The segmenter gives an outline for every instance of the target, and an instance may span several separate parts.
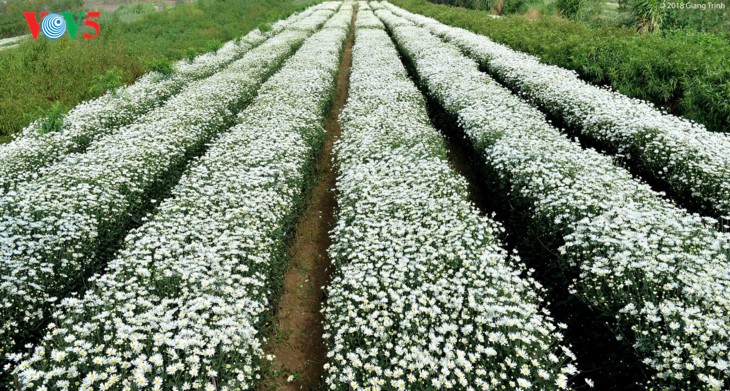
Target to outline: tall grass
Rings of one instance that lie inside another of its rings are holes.
[[[84,0],[14,0],[4,1],[0,0],[0,38],[12,37],[23,34],[27,34],[27,26],[24,18],[22,17],[21,12],[28,11],[74,11],[81,10]]]

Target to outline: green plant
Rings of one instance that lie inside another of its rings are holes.
[[[206,52],[215,52],[219,50],[223,45],[223,42],[219,40],[213,39],[208,41],[203,51]]]
[[[258,26],[259,27],[257,28],[263,32],[268,32],[272,30],[273,26],[273,24],[271,23],[263,23]]]
[[[665,0],[633,0],[629,2],[629,7],[636,19],[636,23],[637,27],[640,32],[653,32],[661,29],[664,21],[666,5]]]
[[[44,110],[44,114],[41,118],[42,128],[41,126],[42,134],[46,134],[52,132],[58,131],[61,127],[63,123],[63,119],[67,109],[64,105],[59,102],[54,102],[51,106]]]
[[[199,52],[198,49],[191,47],[190,47],[186,49],[185,53],[185,58],[186,58],[188,62],[192,62]]]
[[[556,3],[557,8],[561,11],[562,15],[568,18],[575,19],[579,14],[579,13],[584,6],[586,0],[557,0]]]
[[[431,0],[435,3],[468,8],[478,10],[490,10],[499,15],[525,12],[529,5],[540,3],[542,2],[539,0]]]
[[[117,68],[111,68],[101,75],[94,77],[93,81],[89,88],[89,92],[94,95],[101,95],[108,91],[114,92],[118,88],[124,85],[122,72]]]
[[[524,12],[527,10],[528,5],[534,3],[534,1],[528,0],[504,0],[504,6],[502,14],[512,14]]]
[[[174,69],[172,62],[167,59],[163,58],[158,58],[150,60],[146,63],[148,70],[159,73],[165,76],[169,76],[173,74],[175,70]]]

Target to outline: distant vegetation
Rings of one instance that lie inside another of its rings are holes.
[[[600,22],[575,21],[554,15],[542,15],[536,12],[498,19],[489,17],[493,10],[481,11],[435,4],[424,0],[389,0],[411,11],[426,15],[448,24],[465,28],[521,51],[536,55],[545,62],[574,70],[585,80],[601,85],[609,85],[627,95],[650,101],[674,113],[702,123],[714,131],[730,131],[730,63],[730,44],[726,35],[701,32],[691,28],[676,29],[666,28],[652,34],[640,34],[636,28]]]
[[[152,68],[159,69],[166,62],[193,57],[198,54],[219,48],[224,42],[240,36],[254,28],[280,19],[315,2],[315,0],[200,0],[194,3],[177,5],[162,12],[149,12],[148,5],[123,7],[116,13],[102,13],[100,38],[92,40],[62,38],[54,42],[42,37],[35,41],[27,39],[16,48],[0,51],[0,68],[3,72],[0,82],[0,142],[6,141],[30,122],[50,111],[54,113],[71,108],[81,101],[100,95],[109,80],[123,84],[130,83]],[[29,0],[21,6],[0,3],[0,10],[8,12],[1,15],[2,20],[22,24],[21,33],[27,33],[27,26],[18,9],[27,7],[31,10],[65,11],[80,6],[81,0]]]
[[[155,7],[164,8],[164,5],[157,5],[153,3],[145,2],[139,2],[133,4],[125,5],[121,5],[116,11],[103,13],[104,21],[107,21],[111,19],[125,23],[130,23],[138,20],[150,14],[157,12]]]
[[[11,0],[7,2],[0,1],[0,38],[6,38],[28,33],[27,25],[21,13],[25,11],[50,11],[55,10],[72,11],[81,10],[84,0]]]
[[[675,1],[657,0],[506,0],[431,0],[432,3],[449,5],[487,11],[500,15],[519,14],[559,16],[596,24],[630,27],[642,32],[652,32],[667,29],[691,29],[695,31],[716,33],[726,36],[730,31],[730,0],[692,1],[681,0]]]

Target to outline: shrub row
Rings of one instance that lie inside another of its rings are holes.
[[[542,289],[524,271],[517,256],[508,256],[497,239],[502,227],[480,214],[467,199],[466,181],[450,170],[442,137],[430,124],[422,95],[410,80],[387,33],[368,9],[359,9],[348,102],[340,117],[344,135],[336,146],[338,173],[338,222],[332,233],[331,259],[336,270],[327,294],[325,310],[325,337],[328,348],[325,381],[329,390],[375,390],[478,389],[566,389],[568,377],[576,372],[571,351],[562,345],[562,332],[542,306]]]
[[[575,73],[561,68],[540,63],[535,57],[509,49],[486,38],[462,29],[452,28],[431,19],[412,14],[389,5],[392,11],[418,24],[462,49],[470,57],[484,66],[501,81],[561,120],[567,125],[598,144],[607,146],[614,152],[632,157],[650,177],[668,183],[674,196],[710,212],[713,216],[730,220],[730,135],[709,132],[702,126],[672,115],[664,114],[644,102],[629,98],[619,93],[593,86],[579,79]]]
[[[83,389],[187,389],[224,390],[255,389],[260,380],[265,336],[264,327],[276,281],[281,280],[286,262],[286,235],[304,201],[301,195],[323,139],[323,122],[334,88],[334,82],[352,13],[352,6],[347,2],[322,30],[310,37],[271,79],[262,85],[260,94],[239,116],[240,123],[213,143],[204,157],[196,161],[157,212],[139,228],[128,235],[124,249],[110,265],[107,273],[93,277],[85,297],[62,301],[43,340],[15,371],[24,388]]]
[[[309,27],[283,31],[251,51],[214,76],[194,83],[159,109],[147,116],[147,120],[126,127],[99,140],[85,154],[72,154],[51,168],[39,180],[25,183],[0,198],[0,275],[3,279],[0,288],[0,354],[5,354],[15,343],[23,341],[51,311],[55,300],[68,294],[70,290],[99,268],[100,257],[115,246],[114,238],[122,238],[132,217],[139,215],[152,199],[160,196],[171,186],[186,163],[207,142],[234,122],[235,114],[253,99],[262,83],[311,35],[330,18],[332,10],[314,12],[307,20]]]
[[[730,235],[716,232],[711,220],[692,215],[664,200],[647,186],[639,183],[626,171],[614,165],[610,159],[569,140],[547,122],[542,114],[479,71],[478,65],[453,46],[385,9],[376,13],[391,31],[406,57],[413,62],[421,82],[446,111],[454,115],[492,172],[500,188],[518,210],[525,215],[545,243],[563,242],[559,249],[562,265],[576,276],[571,289],[590,305],[616,320],[612,324],[619,338],[627,338],[652,372],[649,386],[661,389],[696,389],[719,390],[727,387],[730,376],[727,345],[730,340],[727,316],[730,311]]]

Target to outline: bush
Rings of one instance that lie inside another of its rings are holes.
[[[167,59],[163,58],[153,59],[148,61],[146,65],[149,70],[155,72],[159,73],[165,76],[169,76],[173,74],[175,70],[174,69],[172,62]]]
[[[659,30],[662,26],[664,22],[665,11],[666,3],[662,0],[630,0],[629,6],[635,19],[635,22],[640,32],[651,32]]]
[[[431,0],[435,3],[468,8],[478,10],[490,10],[499,15],[519,13],[526,11],[529,5],[537,3],[535,0]]]
[[[546,17],[536,21],[515,17],[496,20],[488,17],[485,12],[432,4],[424,0],[391,0],[394,4],[454,26],[458,26],[489,37],[495,41],[540,57],[543,62],[574,70],[585,80],[600,85],[608,85],[629,96],[649,101],[665,108],[670,112],[704,124],[712,131],[730,132],[730,62],[730,43],[721,36],[684,30],[645,35],[638,34],[634,29],[615,27],[593,27],[581,22]]]
[[[561,11],[562,15],[568,18],[574,19],[578,16],[579,12],[584,5],[585,1],[583,0],[557,0],[556,3],[557,8]]]
[[[63,119],[65,114],[66,114],[67,110],[60,102],[54,102],[49,108],[44,111],[42,123],[42,133],[48,133],[56,131],[60,129],[63,123]]]
[[[101,95],[109,91],[114,91],[123,85],[123,76],[120,70],[116,68],[111,68],[101,75],[95,76],[89,90],[90,94],[97,95]]]

